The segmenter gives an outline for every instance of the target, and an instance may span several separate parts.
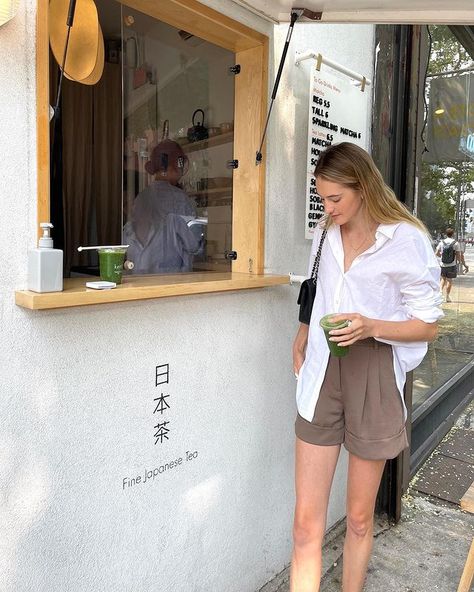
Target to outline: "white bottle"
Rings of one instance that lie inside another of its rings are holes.
[[[50,235],[50,230],[54,226],[50,223],[41,223],[40,226],[43,230],[43,236],[39,239],[38,248],[29,250],[28,255],[28,289],[37,292],[54,292],[63,290],[63,251],[58,249],[53,249],[53,241]]]

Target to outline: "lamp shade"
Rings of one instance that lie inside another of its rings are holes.
[[[65,75],[68,79],[87,85],[93,85],[97,83],[100,79],[102,75],[104,69],[105,57],[105,49],[103,36],[102,31],[99,24],[98,52],[97,55],[96,63],[94,68],[90,75],[82,79],[73,78],[65,71]]]
[[[93,0],[77,0],[75,8],[74,22],[71,28],[64,71],[68,77],[79,82],[91,76],[96,69],[98,57],[100,57],[100,40],[103,44],[102,34],[100,30],[97,9]],[[53,54],[60,67],[62,64],[68,29],[67,24],[68,11],[70,0],[51,0],[49,6],[49,19],[50,45]]]
[[[0,27],[6,23],[14,17],[16,13],[18,8],[19,0],[0,0]]]

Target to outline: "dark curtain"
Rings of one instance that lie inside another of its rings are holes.
[[[103,78],[95,85],[89,86],[63,79],[60,128],[56,123],[55,153],[52,157],[51,168],[55,172],[54,187],[52,174],[51,213],[56,212],[56,225],[61,225],[61,205],[63,213],[65,276],[70,276],[71,268],[86,267],[97,263],[96,251],[79,253],[76,247],[100,244],[120,244],[122,223],[122,132],[121,69],[119,64],[105,63]],[[56,66],[51,76],[52,88],[56,88],[58,75]]]
[[[99,84],[95,87],[93,111],[94,125],[93,129],[94,153],[93,196],[95,203],[97,234],[98,244],[120,244],[122,233],[122,179],[123,175],[122,156],[122,98],[121,69],[120,64],[106,64],[103,76]]]

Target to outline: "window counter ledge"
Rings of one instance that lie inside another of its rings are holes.
[[[289,284],[289,276],[265,274],[228,273],[208,272],[200,273],[196,272],[191,274],[144,276],[128,276],[123,278],[123,283],[115,288],[107,290],[98,290],[86,288],[86,282],[100,279],[92,277],[73,278],[64,280],[64,288],[63,292],[40,293],[24,290],[15,292],[15,303],[19,306],[33,310],[41,310],[139,300],[167,297],[260,288],[278,285]]]

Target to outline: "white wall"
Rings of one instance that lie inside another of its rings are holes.
[[[0,193],[5,227],[0,235],[1,311],[0,363],[3,377],[0,400],[0,471],[2,475],[0,517],[0,589],[5,592],[108,592],[119,590],[146,592],[162,588],[170,592],[197,591],[254,592],[288,563],[291,545],[294,391],[290,352],[297,316],[295,287],[198,296],[40,312],[27,311],[14,305],[14,290],[26,287],[27,248],[34,244],[36,233],[36,132],[34,52],[35,0],[25,0],[15,20],[0,29]],[[372,29],[302,25],[297,28],[269,133],[266,228],[266,266],[270,272],[304,272],[310,244],[304,240],[304,159],[296,160],[306,149],[307,72],[291,66],[294,49],[307,49],[313,38],[335,58],[344,61],[343,51],[352,57],[351,66],[371,76]],[[153,435],[155,396],[169,393],[169,440],[155,446]],[[195,450],[198,456],[148,481],[123,489],[123,477],[135,477]],[[273,33],[269,24],[223,0],[206,3],[268,34]],[[336,478],[330,513],[330,525],[343,515],[344,481],[342,467]],[[155,387],[155,365],[170,363],[170,382],[162,391]],[[277,28],[275,54],[279,54],[287,27]]]
[[[268,135],[268,148],[267,185],[270,203],[267,209],[266,247],[268,271],[285,271],[280,262],[293,263],[292,272],[305,274],[307,270],[307,251],[308,241],[304,239],[305,222],[306,162],[308,124],[310,59],[294,66],[295,53],[309,50],[318,52],[350,69],[373,79],[374,41],[374,27],[370,25],[327,25],[302,22],[296,24],[287,57],[287,64],[280,85],[273,115],[274,119]],[[275,29],[275,44],[280,49],[283,45],[288,29],[288,25],[281,25]],[[286,228],[294,249],[288,250],[287,243],[279,237],[282,230]],[[369,113],[366,134],[370,139],[370,125],[371,103],[369,96]],[[274,57],[274,64],[277,69],[280,57],[279,49]],[[339,74],[331,69],[334,76]],[[373,92],[369,86],[367,92]]]

